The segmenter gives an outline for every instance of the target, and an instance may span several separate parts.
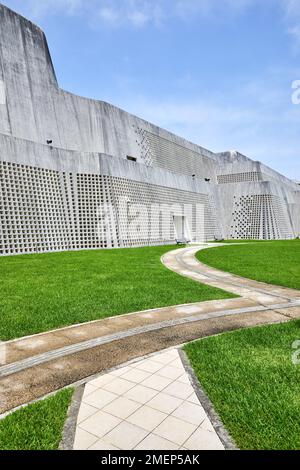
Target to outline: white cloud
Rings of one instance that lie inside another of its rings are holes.
[[[287,32],[293,37],[296,43],[296,46],[300,46],[300,24],[298,24],[292,27],[288,28]],[[298,47],[297,48],[298,50]]]
[[[97,0],[99,1],[94,0],[94,8],[93,21],[92,23],[94,27],[97,25],[97,21],[110,27],[120,27],[128,25],[137,28],[141,28],[147,25],[152,24],[156,25],[160,24],[163,13],[162,7],[166,0]]]
[[[239,14],[243,12],[250,6],[257,2],[257,0],[177,0],[175,6],[176,13],[181,17],[185,19],[191,19],[195,18],[195,15],[205,17],[219,17],[221,10],[227,13],[232,14]]]
[[[55,14],[63,12],[68,15],[74,14],[80,11],[81,12],[84,4],[84,0],[14,0],[10,2],[12,8],[16,8],[18,10],[22,10],[26,14],[32,18],[37,19],[42,18],[50,14]]]
[[[208,15],[212,13],[218,13],[222,9],[228,12],[240,12],[246,10],[244,9],[258,0],[87,0],[10,0],[10,5],[22,11],[26,14],[35,19],[55,14],[81,14],[94,25],[97,19],[110,26],[121,26],[128,24],[137,27],[141,27],[149,24],[160,25],[163,21],[167,21],[169,17],[185,18]]]
[[[119,27],[127,24],[139,28],[143,27],[153,21],[154,17],[151,13],[148,2],[144,2],[133,0],[117,1],[107,0],[102,2],[96,2],[101,5],[99,9],[95,4],[94,16],[92,22],[94,27],[98,25],[99,23],[104,24],[109,27]]]
[[[282,6],[285,12],[286,17],[290,19],[298,19],[299,21],[300,15],[300,4],[299,0],[281,0]]]
[[[34,0],[30,0],[30,6],[34,15],[56,12],[59,10],[64,11],[69,14],[80,13],[87,16],[92,19],[92,23],[95,27],[96,22],[100,21],[108,26],[123,26],[127,24],[139,28],[151,24],[159,25],[163,12],[163,7],[167,4],[169,0],[89,0],[89,3],[82,0],[48,0],[41,2]]]
[[[134,10],[136,11],[129,12],[128,16],[128,20],[134,25],[138,27],[141,27],[147,24],[150,19],[149,15],[144,11]]]
[[[119,27],[130,26],[136,28],[142,28],[150,25],[159,26],[168,22],[170,18],[176,18],[180,20],[191,21],[200,18],[211,21],[242,14],[249,8],[255,6],[259,8],[267,6],[281,9],[286,32],[294,39],[296,46],[300,46],[300,0],[264,0],[263,6],[261,0],[11,0],[6,3],[34,20],[44,19],[46,16],[58,14],[73,15],[79,15],[93,27],[106,25],[108,27]]]
[[[288,34],[290,34],[294,41],[295,49],[297,53],[300,49],[300,0],[279,0],[281,4],[281,8],[282,8],[286,25],[286,30]]]
[[[102,20],[106,23],[114,26],[118,26],[120,21],[120,16],[117,11],[109,7],[102,7],[98,12],[96,16],[98,17],[93,21],[97,22],[98,19]]]

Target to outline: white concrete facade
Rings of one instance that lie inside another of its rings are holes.
[[[284,239],[297,237],[300,233],[300,186],[263,165],[235,152],[216,154],[196,145],[109,104],[76,96],[59,89],[44,33],[38,27],[0,4],[0,255],[38,252],[134,246],[174,243],[176,239],[174,216],[185,216],[191,235],[191,241],[205,241],[217,238]]]

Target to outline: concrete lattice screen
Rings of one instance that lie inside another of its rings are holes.
[[[277,196],[271,195],[252,195],[250,196],[243,196],[235,200],[233,216],[233,224],[231,227],[231,238],[236,239],[286,239],[293,238],[293,233],[291,225],[285,212],[284,207],[281,201]]]
[[[164,238],[161,228],[161,218],[151,220],[151,206],[156,205],[162,206],[167,201],[175,206],[181,201],[180,206],[200,204],[204,207],[205,239],[210,240],[218,229],[213,207],[208,196],[129,180],[122,178],[92,174],[72,174],[4,162],[0,162],[1,207],[0,212],[1,221],[0,254],[13,254],[71,250],[125,247],[173,243],[175,239],[174,228],[171,217],[168,218],[170,238]],[[141,238],[138,232],[131,234],[130,238],[126,238],[128,219],[125,205],[115,203],[125,197],[130,198],[130,205],[142,205],[148,210],[149,218],[145,220],[146,226],[141,227],[143,234],[150,234]],[[193,211],[189,217],[189,225],[195,231],[195,215]],[[107,207],[111,210],[106,214],[101,214],[101,209],[105,212]],[[148,227],[149,222],[156,223],[155,227]],[[151,237],[151,233],[157,234],[157,238]]]
[[[218,175],[217,180],[218,180],[218,184],[237,183],[244,182],[250,182],[261,181],[262,179],[262,175],[258,172],[249,172],[245,173],[230,174],[224,175]]]

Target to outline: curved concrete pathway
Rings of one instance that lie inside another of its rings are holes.
[[[66,328],[5,343],[6,363],[0,369],[0,414],[66,386],[77,382],[136,358],[203,337],[227,331],[269,323],[277,323],[300,317],[300,292],[244,279],[205,266],[198,262],[194,256],[197,251],[210,245],[202,245],[173,251],[165,255],[162,260],[165,265],[179,274],[189,277],[199,282],[217,287],[242,296],[237,298],[155,309],[149,311],[130,314]]]
[[[273,304],[295,303],[300,302],[300,291],[293,289],[273,285],[248,279],[232,274],[224,272],[201,263],[195,256],[198,251],[206,249],[213,249],[224,245],[225,244],[204,244],[176,250],[166,253],[162,258],[163,264],[171,270],[181,275],[210,286],[225,290],[234,294],[253,301],[262,305],[270,306]]]

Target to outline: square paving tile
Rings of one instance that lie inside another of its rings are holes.
[[[168,394],[177,398],[186,399],[190,396],[193,389],[191,385],[184,384],[180,382],[176,381],[172,382],[169,386],[164,389],[164,392]]]
[[[152,399],[147,403],[148,406],[158,410],[167,414],[171,413],[178,407],[183,403],[183,400],[173,397],[162,392],[161,392]]]
[[[172,367],[173,367],[180,369],[183,373],[185,370],[181,360],[178,355],[178,358],[177,358],[170,363],[169,365]]]
[[[150,434],[139,444],[136,446],[135,450],[155,450],[153,451],[160,450],[178,450],[179,446],[159,436],[153,435],[155,434]]]
[[[121,367],[110,372],[109,371],[109,375],[115,376],[118,377],[122,376],[124,374],[130,370],[131,370],[132,367],[130,366],[123,366],[125,367]]]
[[[139,403],[144,404],[146,403],[154,397],[157,393],[158,392],[154,390],[141,385],[136,385],[135,387],[130,389],[129,391],[124,394],[125,397],[133,400]]]
[[[168,350],[170,351],[164,351],[153,356],[152,355],[152,360],[159,362],[164,364],[169,363],[176,359],[178,356],[178,355],[177,351],[172,350],[174,351]]]
[[[110,374],[105,374],[89,382],[89,384],[97,388],[101,388],[102,387],[113,380],[114,380],[115,376],[111,376]]]
[[[117,398],[117,395],[105,390],[99,389],[85,397],[83,398],[83,402],[89,405],[97,408],[100,409],[102,408],[112,401]]]
[[[78,414],[77,423],[80,424],[81,422],[97,412],[98,410],[98,409],[94,407],[84,403],[81,403],[80,409]]]
[[[148,433],[149,432],[139,427],[125,421],[120,424],[103,438],[104,441],[109,443],[123,450],[131,450],[141,442],[145,438]]]
[[[201,428],[206,430],[208,431],[215,432],[214,428],[211,422],[207,416],[206,416],[205,420],[201,423]]]
[[[82,429],[78,428],[77,427],[76,432],[75,440],[73,448],[75,450],[87,450],[90,446],[96,442],[98,438]]]
[[[102,450],[121,450],[116,447],[102,440],[101,439],[87,449],[89,450],[99,451]]]
[[[136,369],[138,368],[133,368],[133,369],[127,372],[123,375],[122,374],[122,379],[130,381],[138,384],[139,383],[140,383],[152,375],[151,373],[142,370]]]
[[[172,354],[169,353],[171,352],[166,352],[164,353],[158,354],[158,355],[153,357],[152,360],[156,362],[160,363],[165,366],[173,362],[177,355],[177,352],[176,355]]]
[[[148,372],[153,374],[160,370],[163,366],[163,365],[150,359],[149,359],[142,361],[135,364],[135,368]]]
[[[117,426],[122,421],[116,417],[102,411],[98,411],[97,413],[88,418],[80,424],[80,428],[100,438]]]
[[[97,390],[97,387],[94,386],[90,383],[88,383],[85,385],[83,397],[86,397],[92,393]]]
[[[133,413],[139,408],[143,405],[127,398],[123,397],[120,397],[113,401],[103,408],[103,412],[104,411],[122,419],[125,419]]]
[[[175,417],[181,419],[190,423],[198,426],[204,422],[206,418],[206,414],[204,409],[203,408],[200,404],[197,405],[193,403],[187,402],[186,401],[176,409],[171,415]]]
[[[135,384],[134,383],[127,380],[124,380],[123,377],[118,377],[113,380],[102,387],[103,389],[111,392],[116,394],[117,395],[122,395],[129,390],[135,386]]]
[[[220,440],[215,432],[211,432],[200,428],[198,428],[195,433],[192,434],[189,438],[184,444],[184,447],[190,450],[225,450]]]
[[[139,409],[127,419],[127,421],[144,429],[148,431],[152,431],[168,417],[168,415],[164,413],[154,409],[147,406],[144,406]]]
[[[189,378],[186,373],[183,373],[182,376],[181,375],[178,379],[177,377],[177,381],[182,382],[180,383],[184,383],[188,385],[191,385],[191,383],[189,379]]]
[[[169,385],[172,383],[173,379],[162,377],[156,374],[155,374],[153,375],[152,375],[141,383],[141,385],[151,388],[158,391],[162,391],[164,389]]]
[[[195,392],[193,392],[187,399],[187,401],[195,404],[199,404],[200,403],[198,398]]]
[[[182,370],[181,370],[178,368],[167,365],[158,371],[157,374],[163,377],[169,378],[175,380],[182,375]]]
[[[176,418],[170,415],[166,420],[161,423],[155,430],[154,433],[180,446],[184,444],[186,440],[190,437],[197,428],[197,426],[186,422]]]

